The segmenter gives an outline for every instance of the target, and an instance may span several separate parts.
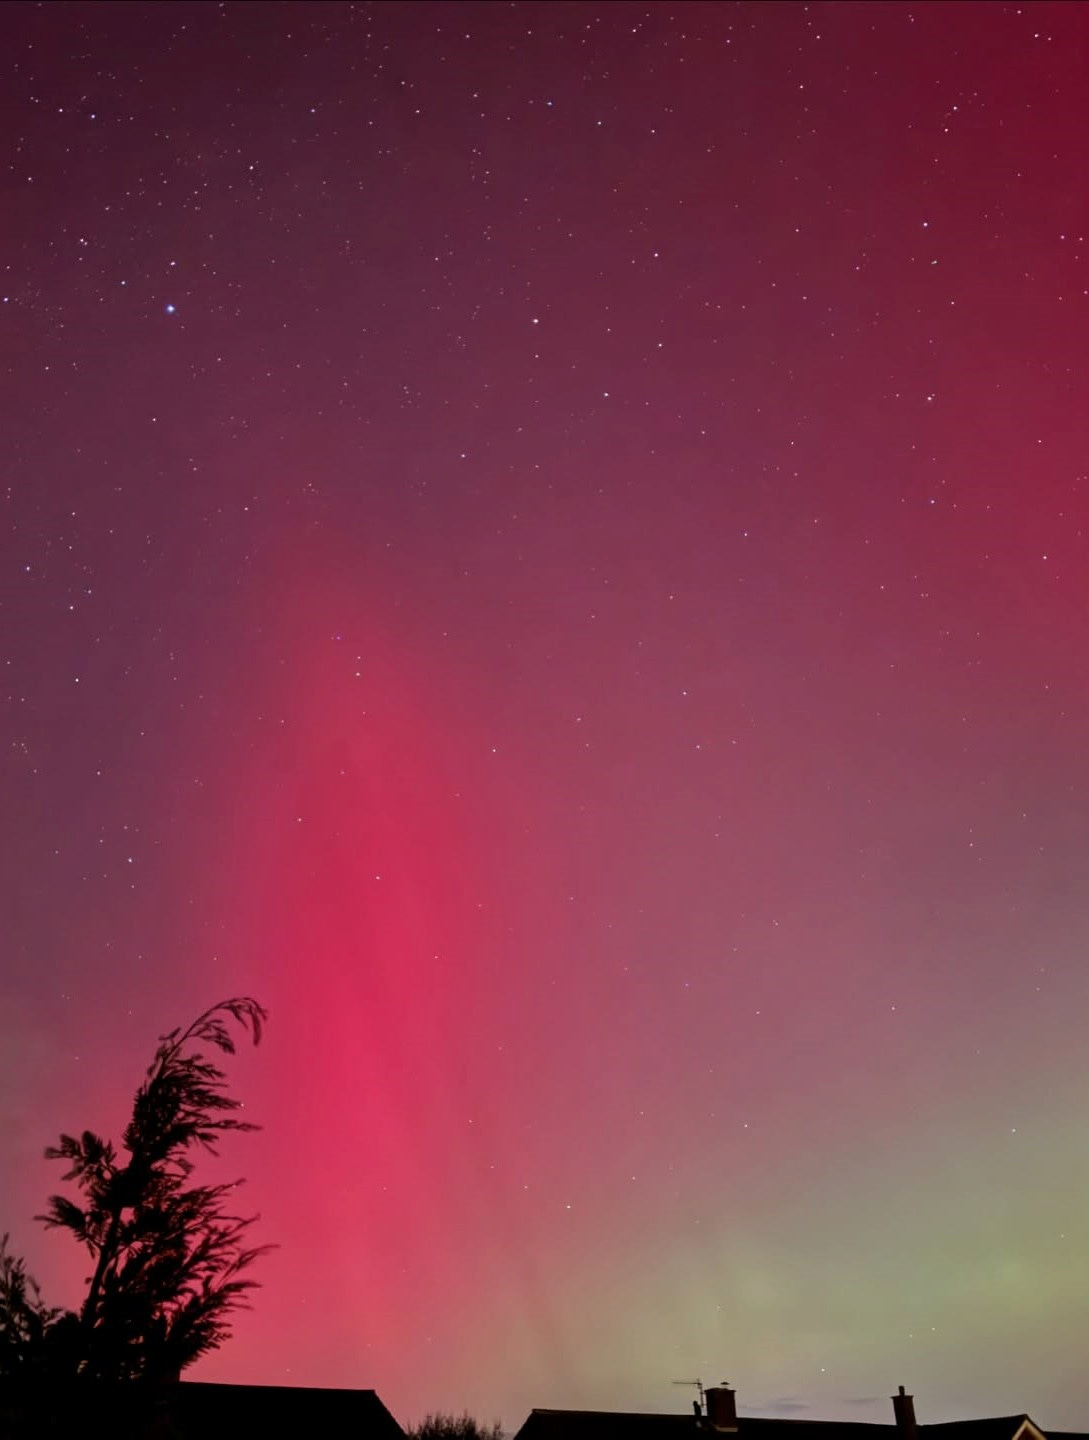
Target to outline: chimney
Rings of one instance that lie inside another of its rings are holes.
[[[892,1397],[896,1427],[898,1434],[898,1440],[916,1440],[917,1432],[917,1427],[914,1409],[913,1396],[906,1394],[904,1386],[900,1384],[898,1394]]]
[[[738,1427],[735,1392],[723,1381],[720,1385],[705,1389],[705,1396],[707,1419],[711,1427],[716,1431],[736,1434]]]

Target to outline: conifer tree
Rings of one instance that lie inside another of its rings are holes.
[[[136,1096],[120,1149],[92,1132],[64,1136],[45,1155],[68,1163],[64,1179],[75,1184],[79,1200],[54,1194],[41,1221],[50,1228],[66,1229],[88,1253],[92,1268],[83,1302],[77,1311],[57,1312],[45,1307],[22,1262],[0,1247],[0,1373],[149,1381],[174,1379],[200,1356],[218,1347],[230,1334],[229,1318],[257,1284],[246,1272],[270,1247],[249,1245],[249,1231],[257,1216],[237,1216],[231,1203],[238,1183],[204,1185],[193,1182],[194,1154],[202,1149],[214,1154],[224,1133],[258,1128],[236,1114],[242,1103],[227,1093],[225,1072],[204,1053],[208,1047],[234,1054],[232,1022],[259,1043],[266,1012],[253,998],[242,997],[216,1003],[188,1026],[164,1035]]]

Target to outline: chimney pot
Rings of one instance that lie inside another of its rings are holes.
[[[715,1431],[730,1433],[737,1433],[738,1426],[735,1391],[723,1382],[718,1386],[707,1388],[705,1393],[707,1419]]]
[[[916,1440],[917,1432],[917,1427],[914,1409],[913,1396],[906,1393],[904,1385],[899,1385],[898,1394],[892,1397],[896,1428],[903,1440]]]

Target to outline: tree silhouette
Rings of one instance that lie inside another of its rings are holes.
[[[63,1179],[75,1182],[82,1203],[54,1194],[41,1221],[49,1227],[67,1229],[89,1254],[94,1266],[80,1310],[61,1313],[45,1309],[22,1262],[0,1251],[0,1374],[32,1373],[116,1380],[168,1380],[228,1338],[230,1313],[244,1305],[255,1282],[244,1274],[270,1246],[248,1246],[248,1232],[256,1217],[238,1217],[228,1206],[237,1184],[202,1185],[191,1183],[194,1149],[215,1153],[222,1134],[259,1128],[235,1116],[242,1103],[226,1093],[226,1074],[198,1048],[211,1046],[229,1055],[235,1051],[232,1021],[259,1043],[266,1012],[255,1000],[242,996],[212,1006],[187,1027],[164,1035],[137,1094],[119,1155],[112,1143],[87,1130],[78,1138],[66,1134],[45,1155],[69,1163]]]
[[[8,1251],[8,1234],[0,1236],[0,1376],[32,1376],[40,1366],[46,1334],[61,1313],[44,1306],[36,1283],[26,1272],[25,1262]]]
[[[407,1440],[504,1440],[504,1433],[498,1420],[487,1426],[482,1424],[466,1412],[459,1417],[449,1413],[437,1412],[426,1416],[419,1424],[406,1430]]]

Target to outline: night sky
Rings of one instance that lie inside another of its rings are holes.
[[[743,1411],[892,1421],[889,1393],[906,1383],[923,1421],[1027,1410],[1045,1426],[1089,1426],[1089,746],[1089,9],[1069,4],[620,4],[6,4],[0,13],[2,368],[0,583],[0,1219],[54,1301],[75,1302],[86,1263],[32,1220],[61,1176],[41,1155],[63,1128],[118,1132],[157,1035],[228,994],[253,993],[272,1011],[266,1043],[231,1064],[232,1087],[264,1130],[232,1140],[206,1178],[245,1176],[258,1239],[279,1242],[232,1342],[190,1374],[212,1380],[374,1387],[403,1422],[439,1406],[518,1424],[533,1405],[687,1410],[673,1379],[731,1380]]]

